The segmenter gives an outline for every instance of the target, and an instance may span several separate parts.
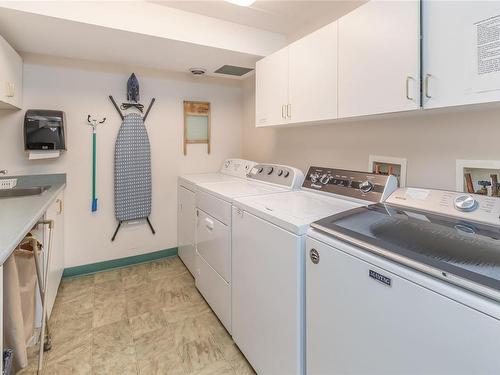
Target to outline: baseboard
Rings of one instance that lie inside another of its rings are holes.
[[[63,278],[85,275],[128,266],[152,261],[165,258],[176,256],[178,251],[177,247],[172,248],[149,253],[106,261],[73,267],[65,268],[63,274]]]

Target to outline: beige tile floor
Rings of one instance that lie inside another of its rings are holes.
[[[91,374],[122,375],[135,374],[146,375],[156,374],[181,375],[194,374],[198,375],[255,374],[228,334],[195,287],[194,280],[179,258],[175,257],[96,274],[63,280],[54,307],[50,321],[52,330],[53,349],[45,355],[44,374],[50,375]],[[35,374],[36,356],[32,355],[29,367],[19,374]]]

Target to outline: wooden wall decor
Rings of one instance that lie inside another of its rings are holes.
[[[207,151],[210,155],[211,147],[210,141],[211,135],[210,104],[209,102],[184,101],[184,140],[183,145],[184,155],[187,155],[187,144],[207,144]]]

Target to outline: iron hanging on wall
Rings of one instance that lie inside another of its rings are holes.
[[[131,112],[124,115],[111,94],[110,99],[122,120],[115,146],[115,216],[119,223],[110,241],[114,241],[123,222],[145,219],[154,235],[155,231],[150,221],[152,195],[151,172],[151,158],[149,137],[145,126],[145,122],[156,99],[152,98],[144,116],[138,113]],[[132,73],[127,85],[127,99],[132,102],[139,99],[139,86],[136,76]],[[144,107],[141,103],[122,103],[121,109],[126,110],[135,108],[141,112]]]

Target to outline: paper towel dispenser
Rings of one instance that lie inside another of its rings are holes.
[[[25,150],[66,150],[65,135],[65,114],[63,111],[49,110],[41,110],[35,109],[26,111],[24,123],[24,130]]]

